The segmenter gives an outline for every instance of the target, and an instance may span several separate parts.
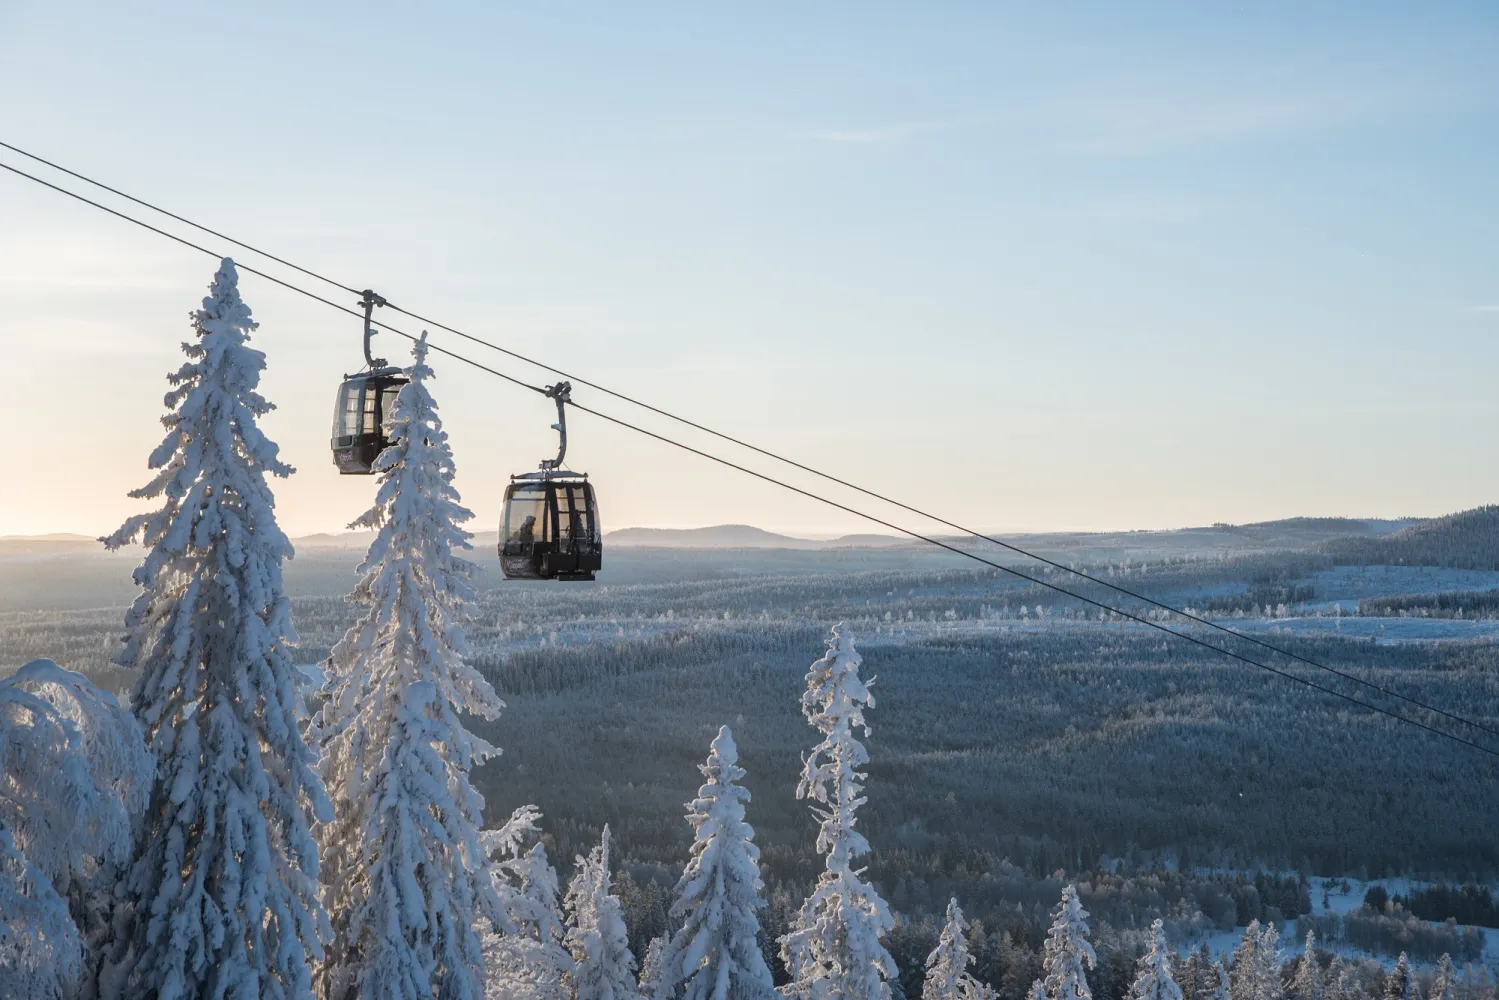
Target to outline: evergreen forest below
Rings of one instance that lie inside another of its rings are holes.
[[[1486,792],[1493,773],[1487,757],[1015,578],[904,548],[808,550],[619,549],[595,586],[481,584],[478,615],[467,627],[475,664],[509,705],[498,721],[470,720],[475,732],[505,750],[474,773],[493,825],[528,802],[542,809],[543,842],[563,873],[611,826],[617,855],[618,887],[637,954],[667,926],[670,895],[693,835],[681,818],[707,744],[724,723],[736,733],[767,890],[766,942],[776,940],[818,873],[814,820],[793,790],[809,734],[798,704],[804,673],[835,623],[855,639],[873,683],[869,777],[860,827],[872,844],[867,875],[902,918],[889,944],[902,968],[919,969],[954,895],[978,926],[975,967],[1024,991],[1062,881],[1079,881],[1099,939],[1129,952],[1151,920],[1163,916],[1173,940],[1187,941],[1249,924],[1307,917],[1315,890],[1308,878],[1415,876],[1433,889],[1341,916],[1328,911],[1311,918],[1321,937],[1433,962],[1440,953],[1476,960],[1482,947],[1460,931],[1419,936],[1431,921],[1487,922],[1487,890],[1457,888],[1499,872],[1499,798]],[[1427,523],[1340,539],[1345,522],[1294,524],[1304,545],[1193,549],[1170,537],[1154,551],[1138,534],[1093,544],[1089,573],[1224,621],[1340,671],[1495,725],[1499,704],[1499,648],[1484,631],[1402,640],[1397,629],[1417,617],[1451,629],[1485,629],[1499,581],[1483,557],[1422,567],[1399,561],[1404,543],[1421,555],[1446,551]],[[0,612],[7,668],[44,652],[118,690],[128,682],[107,660],[118,629],[119,609],[41,608]],[[287,572],[303,663],[323,660],[351,618],[342,596],[359,552],[309,546]],[[29,558],[26,573],[107,574],[113,562]],[[1455,521],[1460,538],[1495,548],[1492,507]],[[1386,562],[1349,563],[1344,554],[1358,537]],[[1323,683],[1313,668],[1277,657],[1276,666]],[[1114,605],[1159,619],[1146,604],[1112,596]],[[1103,586],[1068,583],[1081,595],[1106,598]],[[1113,997],[1104,963],[1095,996]],[[1248,652],[1240,640],[1194,633]],[[1134,955],[1115,970],[1126,987]],[[1060,571],[1026,573],[1062,583]]]

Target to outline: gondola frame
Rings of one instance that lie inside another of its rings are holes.
[[[374,463],[389,444],[386,426],[389,416],[389,406],[399,389],[410,381],[402,370],[394,367],[345,376],[337,391],[330,444],[335,465],[342,475],[368,475],[374,473]],[[359,405],[351,409],[349,402],[352,393],[359,401]]]
[[[585,474],[561,472],[542,472],[513,477],[506,490],[497,549],[502,571],[506,579],[576,581],[592,581],[602,566],[602,538],[595,493]],[[516,513],[523,498],[533,506],[539,498],[542,504],[541,532],[533,530],[528,539],[513,527]],[[566,550],[558,548],[558,524],[561,516],[558,496],[559,490],[567,490],[569,527]]]

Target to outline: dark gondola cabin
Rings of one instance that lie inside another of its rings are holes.
[[[410,381],[399,369],[391,368],[347,376],[337,392],[330,443],[335,463],[341,474],[370,474],[379,455],[389,444],[386,425],[400,388]]]
[[[586,475],[564,469],[567,447],[566,406],[570,401],[570,383],[565,381],[541,390],[556,403],[558,419],[552,427],[560,434],[557,457],[540,462],[540,471],[512,476],[505,494],[498,549],[503,575],[508,579],[592,581],[602,564],[602,537],[595,495]]]
[[[359,302],[363,309],[363,350],[367,369],[355,375],[346,375],[336,394],[330,443],[335,464],[341,474],[367,475],[372,473],[375,460],[389,444],[387,423],[399,390],[410,381],[400,368],[389,366],[384,359],[372,356],[371,339],[376,331],[371,325],[373,310],[387,304],[386,300],[372,290],[365,289]]]
[[[501,567],[506,579],[549,579],[585,581],[593,580],[602,563],[602,542],[595,493],[585,477],[569,473],[540,472],[514,477],[506,491],[499,545]]]

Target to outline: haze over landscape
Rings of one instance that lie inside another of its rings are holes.
[[[1492,460],[1499,356],[1499,9],[1484,5],[632,5],[63,3],[0,3],[0,226],[0,342],[10,369],[0,480],[0,1000],[1499,1000],[1499,464]]]
[[[962,470],[965,487],[943,511],[990,530],[1125,530],[1317,515],[1432,516],[1499,497],[1499,472],[1480,455],[1499,412],[1485,375],[1499,364],[1499,225],[1491,165],[1499,155],[1499,37],[1488,5],[1130,10],[956,7],[940,15],[909,7],[743,12],[597,4],[570,18],[505,4],[386,9],[372,19],[345,3],[238,10],[167,4],[146,15],[96,2],[0,7],[0,88],[29,96],[6,109],[6,140],[441,321],[899,498],[931,469]],[[10,475],[0,481],[0,534],[105,533],[131,512],[183,319],[208,277],[198,255],[9,175],[0,245],[0,338],[15,369],[67,379],[12,379],[8,400],[33,426],[4,445]],[[297,473],[278,488],[278,514],[293,535],[339,530],[365,503],[363,486],[334,476],[325,450],[333,384],[359,364],[358,320],[246,275],[272,412],[264,425]],[[848,534],[870,526],[578,414],[571,463],[609,486],[606,527],[745,523],[788,534]],[[447,358],[433,357],[465,502],[492,528],[507,475],[532,469],[551,447],[546,403]],[[184,85],[176,53],[220,45],[271,61],[229,108],[212,88]],[[203,169],[198,128],[221,117],[235,130],[236,152]],[[682,431],[579,387],[578,399],[671,433]],[[482,359],[536,384],[551,376],[481,349]],[[400,359],[405,342],[386,335],[376,349]],[[465,343],[433,328],[434,344]]]

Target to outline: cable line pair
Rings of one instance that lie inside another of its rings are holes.
[[[1377,705],[1002,564],[952,544],[899,525],[573,401],[570,384],[576,382],[692,428],[943,525],[1175,615],[1187,622],[1220,632],[1464,726],[1499,737],[1499,730],[1181,609],[886,496],[405,309],[366,288],[363,292],[0,140],[2,147],[359,297],[358,311],[251,266],[238,265],[244,270],[325,305],[363,319],[366,369],[345,378],[338,391],[331,442],[335,463],[343,474],[368,474],[385,443],[384,416],[406,376],[370,353],[373,308],[384,307],[560,376],[565,380],[549,387],[539,387],[434,344],[431,349],[556,401],[560,448],[556,459],[543,461],[538,472],[513,475],[506,491],[499,546],[500,562],[506,578],[592,580],[602,562],[602,540],[595,493],[586,475],[564,470],[567,405],[594,416],[1073,599],[1482,752],[1499,757],[1495,749]],[[222,254],[0,161],[1,168],[217,259]],[[384,323],[382,329],[415,341],[416,336]]]

